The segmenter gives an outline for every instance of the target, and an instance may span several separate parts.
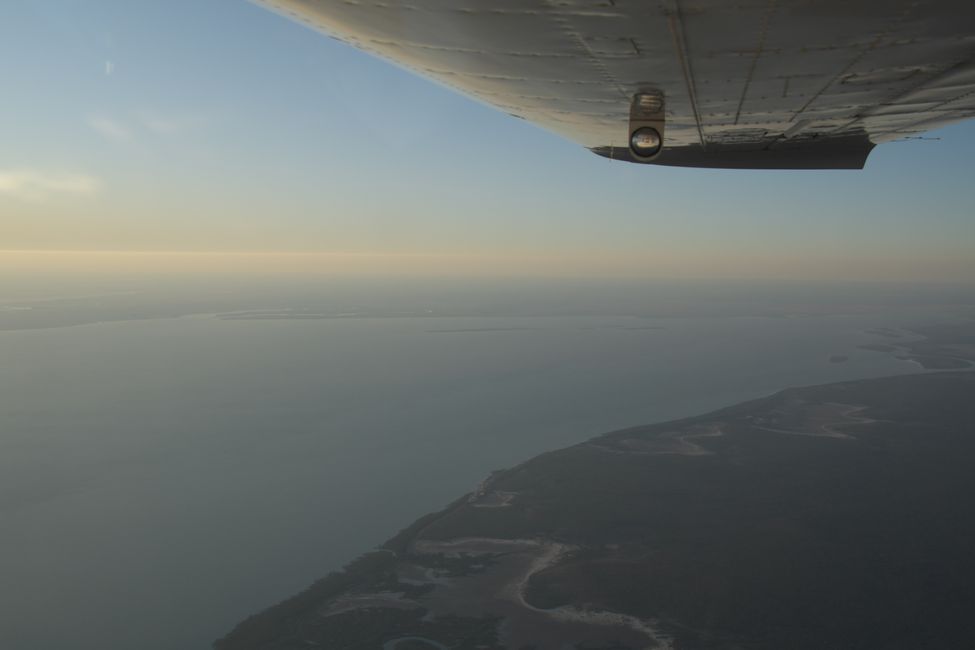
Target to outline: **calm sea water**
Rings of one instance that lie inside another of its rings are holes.
[[[916,371],[915,365],[855,346],[881,340],[864,329],[897,324],[879,316],[795,318],[741,318],[641,319],[617,317],[409,318],[227,321],[207,315],[174,319],[103,323],[68,328],[0,332],[0,648],[39,650],[202,650],[244,617],[289,595],[470,489],[490,471],[609,430],[694,414],[797,385]],[[844,364],[829,361],[833,354],[850,355]]]

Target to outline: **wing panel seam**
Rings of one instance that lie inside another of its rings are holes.
[[[693,73],[687,51],[681,8],[678,0],[672,0],[672,10],[668,11],[668,26],[672,35],[675,49],[680,65],[697,129],[702,149],[706,149],[707,145],[703,130],[703,126],[697,99],[696,90]]]
[[[764,15],[764,19],[757,46],[747,74],[739,101],[735,117],[735,124],[738,124],[745,100],[759,60],[763,54],[768,32],[773,16],[777,10],[778,0],[769,0],[768,6]]]

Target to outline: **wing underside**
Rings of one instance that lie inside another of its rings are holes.
[[[874,144],[911,136],[975,116],[975,3],[946,0],[738,0],[675,0],[655,1],[619,0],[259,0],[279,12],[581,144],[603,157],[633,161],[627,145],[629,107],[634,94],[650,88],[665,96],[666,134],[664,150],[653,163],[682,166],[749,168],[861,168]]]

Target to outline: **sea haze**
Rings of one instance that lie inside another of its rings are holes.
[[[748,287],[595,287],[489,286],[415,289],[412,295],[377,283],[291,287],[267,284],[249,288],[132,288],[20,294],[0,306],[0,437],[0,648],[202,650],[245,616],[280,600],[475,486],[489,472],[614,429],[694,414],[794,386],[919,371],[917,364],[858,346],[911,337],[903,328],[954,317],[963,306],[894,292],[884,305],[856,300],[857,293]]]

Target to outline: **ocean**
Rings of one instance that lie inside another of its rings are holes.
[[[243,618],[288,596],[476,486],[489,472],[614,429],[696,414],[794,386],[919,371],[915,364],[857,346],[891,340],[869,329],[910,325],[886,312],[776,316],[710,315],[660,318],[596,313],[569,315],[345,315],[298,314],[279,310],[99,322],[0,333],[0,647],[29,650],[203,650]]]

